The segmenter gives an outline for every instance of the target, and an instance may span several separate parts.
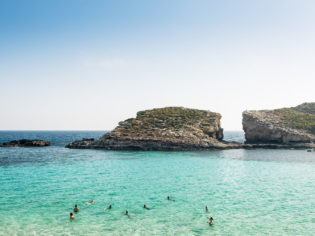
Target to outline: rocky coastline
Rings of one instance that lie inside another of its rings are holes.
[[[306,103],[293,108],[284,108],[275,110],[247,111],[243,112],[243,126],[245,133],[246,143],[227,142],[223,140],[223,130],[220,123],[221,115],[218,113],[208,111],[178,107],[168,107],[142,111],[138,112],[136,118],[131,118],[121,122],[115,129],[107,133],[98,140],[90,139],[77,140],[65,146],[68,148],[79,149],[127,150],[158,151],[184,151],[238,149],[242,148],[247,149],[255,149],[259,148],[268,149],[292,149],[315,148],[315,103]]]
[[[41,147],[50,146],[50,142],[49,142],[42,140],[36,140],[23,139],[19,140],[13,140],[9,142],[6,142],[1,145],[1,147]]]
[[[245,133],[246,143],[251,144],[276,144],[296,146],[296,145],[309,144],[315,143],[315,103],[305,103],[295,107],[270,110],[246,111],[243,112],[243,128]]]
[[[223,130],[220,123],[221,114],[208,111],[178,107],[166,107],[142,111],[138,112],[136,118],[131,118],[121,122],[115,129],[106,134],[98,140],[81,140],[70,143],[65,147],[70,148],[97,149],[114,150],[141,150],[148,151],[152,150],[159,151],[181,151],[198,150],[217,149],[238,148],[241,144],[234,143],[230,143],[222,141],[223,137]]]

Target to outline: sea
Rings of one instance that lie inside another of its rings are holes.
[[[298,150],[245,150],[241,149],[216,151],[181,152],[126,151],[81,150],[64,148],[67,143],[84,138],[99,138],[107,131],[0,131],[0,143],[16,139],[43,139],[51,142],[52,146],[39,148],[0,148],[0,235],[220,235],[315,235],[315,151],[310,152],[304,149]],[[243,142],[245,137],[242,131],[225,132],[225,140]],[[69,216],[76,203],[80,209],[78,213],[74,213],[75,219],[70,221]],[[208,217],[214,217],[213,226],[208,225]],[[92,199],[96,203],[87,205]],[[112,204],[112,210],[105,209]],[[145,203],[149,209],[143,209]],[[123,214],[129,210],[129,216]],[[168,195],[173,201],[167,200]],[[207,204],[209,211],[205,210]]]

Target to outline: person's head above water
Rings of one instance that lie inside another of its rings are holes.
[[[169,196],[167,196],[167,200],[174,201],[176,200],[173,199]]]
[[[212,226],[213,224],[213,217],[211,217],[209,218],[210,222],[209,220],[209,225]]]
[[[129,214],[128,210],[126,210],[125,215],[128,215]]]
[[[77,208],[77,204],[75,204],[75,208]]]
[[[144,208],[148,208],[147,207],[144,203]]]

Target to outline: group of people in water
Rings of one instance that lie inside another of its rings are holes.
[[[208,223],[211,227],[213,224],[213,219],[214,221],[213,217],[208,217],[209,221]],[[80,208],[79,209],[76,203],[75,206],[73,210],[73,212],[78,213]],[[75,218],[75,217],[71,211],[70,213],[70,220],[74,220]],[[88,205],[94,204],[95,203],[94,200],[90,200],[92,201],[85,203]],[[143,207],[143,208],[147,210],[149,210],[152,208],[148,208],[145,203]],[[167,200],[172,201],[176,201],[172,199],[171,200],[170,196],[167,196]],[[129,216],[129,212],[127,209],[124,214],[125,215]],[[209,210],[207,204],[205,207],[206,212],[210,211]],[[105,209],[108,210],[112,209],[112,205],[109,205],[109,207]]]

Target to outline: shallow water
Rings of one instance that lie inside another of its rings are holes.
[[[0,131],[0,142],[21,138],[42,138],[52,142],[52,146],[41,148],[0,148],[0,235],[176,235],[315,235],[315,153],[302,150],[235,150],[196,152],[128,152],[85,150],[72,150],[64,148],[65,143],[84,137],[100,137],[104,132],[8,132]],[[69,212],[73,209],[75,202],[81,208],[74,221],[69,221]],[[210,227],[207,220],[210,216],[214,217],[214,225]],[[122,214],[127,208],[130,213],[130,218]],[[90,205],[84,203],[94,199],[96,204]],[[104,210],[109,204],[114,205],[112,210]],[[176,202],[165,200],[169,194]],[[204,211],[205,204],[209,206],[209,213]],[[142,209],[144,203],[152,210]],[[227,137],[233,138],[233,134],[228,133]],[[240,137],[241,133],[234,133]]]

